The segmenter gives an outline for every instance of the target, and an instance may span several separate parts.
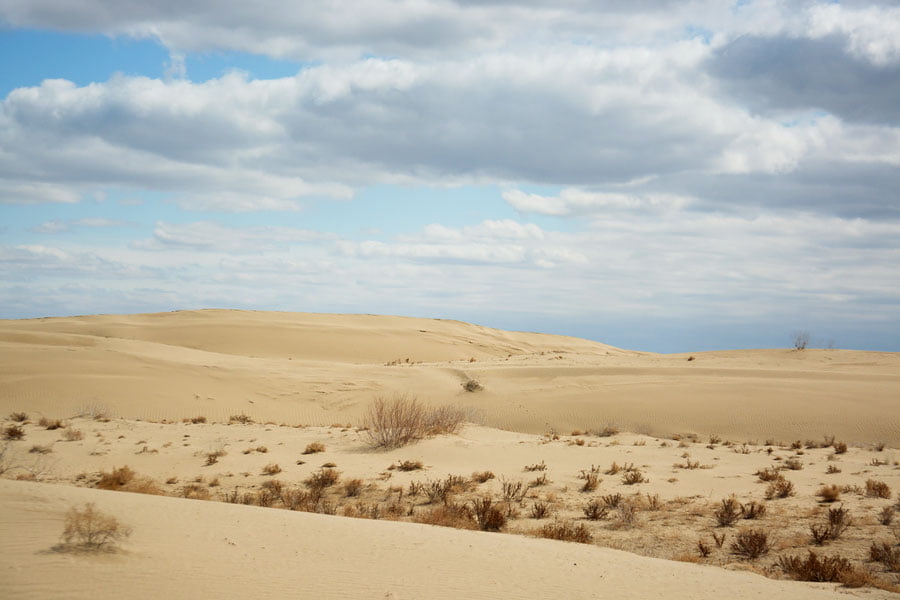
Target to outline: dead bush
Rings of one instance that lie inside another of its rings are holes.
[[[370,445],[377,448],[392,448],[404,446],[425,436],[427,430],[426,425],[426,412],[423,406],[414,398],[403,395],[389,400],[380,397],[375,399],[364,419],[364,424]]]
[[[798,556],[780,556],[777,564],[787,575],[796,580],[815,582],[840,582],[843,577],[853,572],[853,567],[849,560],[839,556],[824,556],[820,558],[815,552],[810,551],[805,559]]]
[[[834,454],[842,454],[847,452],[848,447],[846,443],[842,442],[836,442],[833,447],[834,447]]]
[[[746,504],[742,504],[741,508],[742,510],[744,519],[753,520],[762,518],[766,513],[766,505],[762,503],[754,501],[751,501]]]
[[[208,488],[198,483],[190,483],[183,486],[179,494],[184,498],[202,500],[208,500],[210,496]]]
[[[873,542],[870,547],[869,554],[872,561],[882,563],[889,571],[900,572],[900,547],[894,547],[888,542]]]
[[[587,527],[583,524],[575,524],[570,521],[556,521],[546,524],[537,530],[536,534],[540,537],[557,540],[584,543],[591,543],[593,538]]]
[[[27,421],[28,417],[27,413],[23,412],[14,412],[9,415],[9,419],[15,422],[21,423]]]
[[[521,502],[527,492],[527,489],[522,481],[511,481],[501,480],[501,496],[504,501],[510,503],[516,503]]]
[[[597,473],[588,473],[584,479],[584,483],[580,489],[581,492],[592,492],[596,490],[600,482]]]
[[[3,439],[10,441],[15,441],[23,439],[25,435],[25,431],[23,427],[16,425],[11,425],[3,429]]]
[[[65,514],[64,529],[61,537],[64,544],[69,547],[93,551],[111,549],[116,543],[125,539],[131,534],[131,529],[117,520],[114,516],[103,513],[97,509],[93,503],[88,503],[82,508],[73,507]]]
[[[697,547],[698,553],[701,558],[705,558],[709,557],[712,551],[710,546],[702,540],[698,540]]]
[[[873,479],[868,479],[866,482],[866,495],[870,497],[874,497],[888,499],[891,497],[891,491],[889,486],[885,483],[881,481]]]
[[[484,471],[480,472],[476,472],[472,473],[471,478],[474,481],[478,483],[484,483],[495,478],[494,472],[489,471]]]
[[[730,527],[742,516],[743,510],[740,504],[734,496],[721,500],[721,506],[713,512],[720,527]]]
[[[841,491],[840,486],[834,485],[825,485],[817,491],[816,495],[822,498],[822,502],[827,503],[831,503],[835,502],[839,499]]]
[[[451,502],[434,507],[424,511],[416,512],[413,516],[413,522],[463,529],[477,529],[478,525],[471,510],[467,505],[457,504]]]
[[[764,531],[760,529],[746,529],[740,531],[736,536],[734,541],[731,546],[732,553],[747,559],[752,560],[768,553],[771,547],[768,540],[768,534]]]
[[[424,469],[424,464],[420,461],[403,460],[403,461],[398,463],[394,468],[400,471],[407,472]]]
[[[783,468],[790,470],[802,470],[804,464],[798,459],[794,458],[790,458],[783,462]]]
[[[583,512],[586,518],[590,520],[600,520],[606,517],[609,511],[609,507],[596,500],[590,500],[583,508]]]
[[[646,482],[648,481],[640,470],[636,469],[632,469],[625,472],[622,479],[622,483],[626,485],[632,485]]]
[[[491,497],[483,497],[472,500],[472,510],[479,527],[482,531],[499,531],[506,525],[506,516],[494,502]]]
[[[484,388],[478,381],[473,379],[469,379],[461,384],[463,388],[466,392],[475,392],[480,391]]]
[[[786,498],[795,495],[795,492],[793,483],[786,479],[777,479],[779,480],[772,481],[767,488],[765,495],[766,499]]]
[[[308,478],[303,481],[304,485],[313,490],[320,490],[334,485],[339,480],[340,474],[339,472],[333,469],[327,469],[323,468],[309,476]]]
[[[263,467],[262,472],[265,475],[271,476],[280,473],[282,470],[280,466],[276,463],[270,463]]]
[[[344,495],[347,497],[357,497],[361,492],[363,488],[363,483],[362,479],[352,479],[344,482]]]
[[[535,501],[532,505],[530,512],[531,518],[536,519],[542,519],[550,516],[551,509],[549,503],[541,501]]]
[[[59,429],[65,427],[61,420],[55,419],[50,419],[43,417],[39,420],[38,425],[43,427],[47,430],[54,430]]]
[[[193,424],[203,424],[207,423],[207,419],[205,416],[199,415],[201,416],[197,416],[185,419],[185,421],[189,422]]]
[[[325,445],[320,442],[313,442],[308,444],[302,454],[305,455],[313,454],[323,452],[325,451]]]
[[[229,418],[229,424],[251,424],[254,422],[252,418],[244,413],[232,415]]]
[[[96,488],[107,490],[120,490],[131,482],[135,477],[135,472],[126,465],[119,468],[115,468],[109,473],[101,471],[99,479],[95,485]]]
[[[638,507],[636,503],[631,501],[620,502],[615,511],[616,525],[619,527],[630,528],[636,526],[638,523]]]
[[[602,496],[601,499],[606,507],[611,508],[615,508],[622,502],[623,496],[619,493],[615,493],[617,494],[613,494]]]
[[[888,506],[884,506],[879,515],[879,522],[883,525],[888,526],[892,523],[895,512],[894,507]]]
[[[29,453],[46,454],[53,452],[52,446],[48,445],[34,445],[29,449]]]
[[[783,478],[781,474],[777,468],[773,467],[769,467],[757,471],[755,474],[761,482],[771,482],[776,481]]]
[[[69,428],[64,431],[63,436],[63,441],[79,441],[83,439],[83,433],[80,429]]]
[[[538,471],[542,472],[547,470],[547,466],[543,460],[541,462],[530,465],[525,466],[524,469],[527,472],[534,472]]]

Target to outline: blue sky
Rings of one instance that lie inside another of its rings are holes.
[[[814,345],[900,351],[900,46],[900,9],[893,2],[859,1],[619,2],[340,2],[291,6],[195,0],[174,5],[86,0],[75,9],[46,0],[0,1],[0,318],[217,307],[299,311],[384,313],[460,319],[497,327],[571,334],[629,348],[665,352],[788,346],[795,330],[809,330]]]

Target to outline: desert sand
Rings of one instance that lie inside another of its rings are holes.
[[[364,315],[325,315],[208,310],[148,315],[100,316],[0,321],[0,417],[3,428],[21,427],[22,439],[4,441],[0,469],[0,596],[30,598],[194,597],[455,598],[649,598],[821,598],[834,596],[837,584],[789,581],[776,562],[782,556],[842,555],[886,589],[839,587],[840,593],[868,598],[894,597],[899,575],[868,557],[873,540],[900,548],[900,516],[883,523],[900,490],[900,354],[874,352],[776,349],[665,355],[628,351],[577,338],[496,330],[459,322]],[[406,394],[431,407],[459,406],[472,423],[391,451],[372,448],[362,424],[372,399]],[[67,509],[90,502],[134,529],[113,553],[74,552],[58,545]],[[486,496],[496,500],[508,518],[501,534],[428,525],[445,505],[465,507]],[[809,532],[837,506],[845,507],[853,522],[840,537],[815,546]],[[766,514],[721,528],[713,514],[732,494],[740,504],[764,504]],[[286,506],[291,489],[303,493],[311,476],[328,471],[338,478],[313,505]],[[731,548],[741,530],[765,529],[772,549],[751,560]],[[588,544],[541,539],[538,530],[558,522],[583,526],[592,538]],[[766,499],[769,486],[756,473],[776,470],[794,486],[792,496]],[[586,519],[585,505],[620,495],[620,505],[596,520]],[[126,465],[132,474],[120,491],[96,488],[103,478]],[[445,502],[428,497],[427,488],[452,476],[459,482]],[[824,503],[818,492],[828,484],[840,490],[837,503]],[[522,493],[502,503],[505,485],[520,483]],[[887,486],[888,498],[871,493],[872,481]],[[623,477],[637,470],[645,481],[629,485]],[[590,474],[597,477],[596,489],[583,489]],[[473,481],[475,472],[490,472],[493,477]],[[698,541],[711,550],[701,557]]]

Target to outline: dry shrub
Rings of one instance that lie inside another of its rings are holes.
[[[777,479],[779,480],[772,481],[767,488],[765,495],[766,499],[785,498],[795,495],[793,483],[786,479]]]
[[[403,395],[395,397],[390,401],[380,397],[375,399],[364,419],[364,424],[367,429],[370,446],[381,448],[391,448],[400,447],[423,438],[426,433],[426,412],[423,406],[414,398]]]
[[[835,465],[829,465],[826,470],[826,474],[835,474],[843,472],[840,468]]]
[[[211,466],[217,463],[219,458],[226,455],[225,451],[220,449],[206,454],[205,466]]]
[[[762,518],[766,513],[766,505],[762,503],[754,501],[751,501],[741,506],[744,519],[753,520]]]
[[[730,527],[742,516],[743,510],[740,504],[734,496],[721,500],[721,506],[713,512],[720,527]]]
[[[632,485],[646,482],[648,481],[640,470],[636,469],[632,469],[625,472],[622,479],[622,483],[626,485]]]
[[[727,535],[723,532],[719,534],[713,533],[712,535],[717,547],[721,549],[723,545]]]
[[[808,556],[804,559],[798,556],[780,556],[777,565],[789,576],[795,580],[817,582],[840,582],[843,578],[854,571],[850,561],[840,556],[824,556],[820,558],[815,552],[809,551]]]
[[[879,522],[883,525],[888,526],[892,523],[895,512],[894,507],[888,506],[884,506],[879,515]]]
[[[52,446],[48,445],[34,445],[29,449],[29,453],[46,454],[53,452]]]
[[[251,417],[243,413],[237,414],[229,416],[229,424],[251,424],[254,422]]]
[[[183,486],[179,494],[184,498],[202,500],[208,500],[210,496],[208,488],[198,483],[190,483]]]
[[[64,431],[63,436],[63,441],[79,441],[83,439],[83,433],[80,429],[69,428]]]
[[[463,529],[476,529],[478,525],[472,512],[469,506],[451,503],[447,503],[429,509],[429,510],[417,512],[413,518],[414,522]]]
[[[839,499],[841,491],[840,487],[836,485],[826,485],[819,489],[816,495],[822,498],[822,502],[827,503],[831,503],[835,502]]]
[[[817,545],[823,545],[828,541],[838,539],[842,534],[852,523],[852,519],[849,514],[849,511],[842,506],[828,510],[828,515],[827,522],[823,524],[810,526],[810,531],[813,543]]]
[[[9,415],[10,420],[21,423],[27,421],[28,417],[27,413],[23,412],[14,412]]]
[[[606,517],[609,511],[609,507],[596,500],[591,500],[583,508],[583,512],[586,518],[590,520],[600,520]]]
[[[868,479],[866,482],[866,495],[870,497],[874,497],[888,499],[891,497],[891,491],[889,486],[884,482],[873,479]]]
[[[61,538],[66,546],[93,551],[110,549],[118,542],[128,537],[131,533],[131,529],[117,520],[114,516],[103,513],[96,509],[93,503],[88,503],[81,509],[74,507],[69,510],[65,517],[64,528]]]
[[[584,483],[580,489],[581,492],[591,492],[596,490],[600,482],[597,473],[588,473],[584,479]]]
[[[357,497],[361,492],[363,488],[363,483],[362,479],[352,479],[344,482],[344,493],[346,497]]]
[[[622,471],[622,467],[620,466],[614,461],[611,465],[609,469],[604,473],[610,475],[615,475]]]
[[[543,460],[541,462],[530,465],[525,466],[524,469],[527,472],[534,472],[538,471],[542,472],[547,470],[547,466]]]
[[[606,507],[611,508],[616,508],[621,502],[623,498],[620,493],[615,493],[617,494],[613,494],[602,496],[601,499]]]
[[[873,542],[869,551],[871,561],[882,563],[889,571],[900,572],[900,547],[894,547],[888,542]]]
[[[201,415],[202,416],[197,416],[186,419],[184,420],[193,424],[203,424],[207,423],[207,419],[206,417]]]
[[[535,501],[532,505],[530,512],[531,518],[536,519],[542,519],[550,516],[551,509],[549,503],[541,501]]]
[[[835,454],[843,454],[847,452],[848,447],[846,443],[842,442],[837,442],[833,445]]]
[[[306,455],[323,452],[325,451],[325,445],[320,442],[313,442],[308,444],[302,454]]]
[[[550,482],[546,474],[542,474],[530,482],[528,485],[529,488],[539,487],[544,486],[549,484]]]
[[[65,427],[61,420],[55,419],[49,419],[45,417],[41,417],[38,423],[39,426],[45,427],[46,430],[54,430],[59,429]]]
[[[120,490],[130,483],[135,477],[135,472],[126,465],[119,468],[115,468],[109,473],[101,471],[100,478],[95,485],[96,488],[107,490]]]
[[[340,474],[339,472],[333,469],[327,469],[323,468],[309,476],[309,477],[302,482],[312,490],[321,490],[327,487],[333,486],[339,480]]]
[[[576,524],[570,521],[555,521],[546,524],[536,531],[537,536],[550,539],[583,543],[591,543],[593,538],[587,527],[583,524]]]
[[[616,508],[615,516],[616,518],[616,524],[618,527],[629,528],[636,526],[638,523],[638,505],[630,500],[625,502],[621,502]]]
[[[5,440],[14,441],[23,439],[25,435],[25,430],[21,426],[15,425],[10,425],[3,430],[3,437]]]
[[[732,553],[747,559],[752,560],[768,553],[771,547],[768,540],[768,534],[764,531],[760,529],[744,529],[737,534],[734,541],[731,546]]]
[[[761,482],[773,482],[779,480],[783,478],[781,474],[777,468],[773,467],[769,467],[757,471],[755,474]]]
[[[408,472],[417,470],[421,470],[425,467],[421,461],[402,460],[404,461],[399,461],[397,465],[391,465],[388,470],[396,469],[403,472]]]
[[[499,531],[506,525],[506,516],[489,496],[483,498],[477,498],[472,501],[472,512],[481,531]]]
[[[276,463],[270,463],[263,467],[262,474],[271,476],[280,473],[282,470],[280,466]]]
[[[608,424],[596,432],[597,437],[611,437],[618,434],[620,432],[618,428],[612,424]]]
[[[480,472],[476,472],[472,473],[471,478],[474,481],[478,483],[484,483],[495,478],[494,472],[489,471],[484,471]]]
[[[517,502],[521,502],[527,492],[526,486],[520,481],[511,481],[501,480],[501,495],[503,500],[508,503]]]
[[[790,470],[802,470],[803,464],[799,459],[795,458],[790,458],[783,462],[784,468]]]
[[[483,389],[483,387],[478,381],[473,379],[469,379],[461,384],[463,388],[466,392],[475,392],[479,391]]]

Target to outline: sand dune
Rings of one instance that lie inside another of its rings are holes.
[[[661,355],[623,350],[594,342],[560,336],[501,331],[453,321],[359,315],[326,315],[210,310],[144,315],[70,317],[0,322],[0,411],[22,407],[63,418],[91,405],[101,405],[117,416],[146,419],[176,419],[197,414],[220,421],[239,411],[264,421],[316,424],[358,421],[374,396],[407,393],[431,404],[457,403],[477,410],[484,425],[531,433],[614,424],[620,428],[662,435],[677,433],[718,434],[738,439],[818,438],[829,433],[852,442],[885,442],[900,446],[900,413],[895,407],[900,394],[900,358],[899,354],[837,350],[757,350],[697,353],[693,355]],[[471,377],[483,383],[484,391],[466,394],[460,384]]]

